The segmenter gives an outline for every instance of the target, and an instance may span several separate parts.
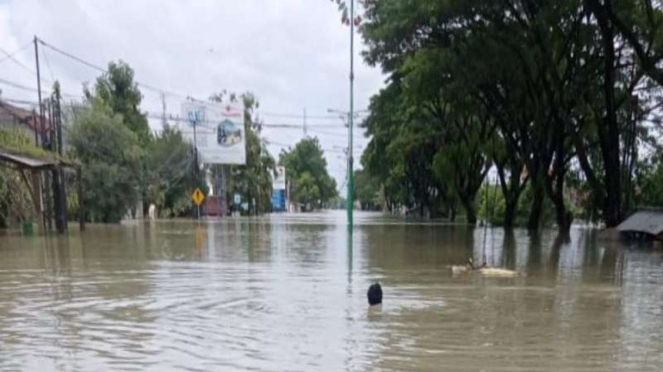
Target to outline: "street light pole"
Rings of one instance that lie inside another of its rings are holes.
[[[350,101],[348,122],[349,126],[348,166],[347,198],[346,202],[348,226],[353,226],[354,187],[353,162],[353,133],[354,111],[354,101],[353,97],[354,83],[354,0],[350,0]]]

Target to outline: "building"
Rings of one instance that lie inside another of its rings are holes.
[[[36,128],[37,128],[36,123],[38,123],[38,114],[35,112],[7,102],[0,98],[0,129],[11,131],[14,130],[18,130],[22,131],[30,138],[35,138],[37,133]]]

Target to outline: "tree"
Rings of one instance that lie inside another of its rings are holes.
[[[153,139],[148,145],[145,158],[147,187],[147,198],[146,202],[155,204],[160,215],[167,217],[184,215],[190,210],[191,205],[190,198],[190,193],[193,188],[191,173],[193,161],[192,146],[186,142],[179,130],[164,122],[161,132],[154,135]]]
[[[333,178],[331,178],[327,171],[327,163],[318,139],[315,137],[308,137],[297,143],[294,148],[290,148],[281,152],[279,159],[279,164],[285,166],[289,181],[291,185],[291,201],[303,204],[311,208],[320,208],[337,195],[336,184]]]
[[[89,101],[94,100],[98,100],[107,106],[113,114],[121,115],[121,123],[136,134],[141,144],[145,145],[149,142],[151,135],[146,115],[140,112],[139,107],[142,100],[142,94],[134,80],[134,71],[129,65],[122,61],[116,62],[110,62],[106,73],[97,78],[93,93],[86,88],[84,92]]]
[[[94,102],[78,115],[70,130],[68,140],[70,155],[81,162],[83,167],[83,180],[86,210],[86,218],[91,221],[104,222],[119,222],[124,215],[134,206],[138,198],[138,182],[141,169],[140,162],[143,152],[136,134],[123,125],[121,116],[113,114],[109,108],[99,102]]]
[[[368,173],[368,171],[363,169],[355,171],[354,183],[355,189],[355,200],[359,201],[362,210],[376,210],[380,208],[380,193],[379,182]]]
[[[369,63],[381,66],[398,89],[392,89],[391,102],[401,102],[396,107],[411,116],[431,115],[426,130],[441,134],[453,133],[454,113],[467,114],[474,121],[485,118],[492,128],[479,142],[495,142],[481,150],[496,165],[506,206],[505,219],[511,220],[526,182],[531,185],[532,200],[528,227],[539,227],[546,196],[552,202],[559,230],[568,230],[573,218],[567,206],[567,180],[582,171],[607,226],[615,226],[629,207],[633,192],[631,187],[638,156],[636,143],[651,129],[641,124],[661,97],[644,76],[661,83],[657,62],[663,56],[657,31],[663,20],[663,11],[651,0],[613,4],[612,0],[536,2],[525,0],[465,0],[404,2],[396,0],[384,0],[377,2],[365,2],[364,22],[360,30],[369,48],[364,55]],[[462,146],[459,151],[471,150],[457,138],[442,143]],[[372,126],[394,127],[389,121],[376,121]],[[453,169],[444,176],[455,179],[457,171]],[[387,148],[384,137],[379,135],[380,146]],[[426,179],[424,167],[416,177]],[[473,132],[472,125],[459,131]],[[440,159],[440,165],[449,165]]]

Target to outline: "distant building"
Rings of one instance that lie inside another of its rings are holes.
[[[30,138],[35,138],[36,132],[35,133],[36,124],[38,121],[38,115],[32,111],[17,106],[4,101],[0,97],[0,129],[7,130],[19,130],[24,132]],[[45,126],[49,126],[46,122]]]
[[[272,204],[272,210],[275,212],[283,212],[287,211],[288,207],[288,199],[286,183],[286,171],[285,167],[281,166],[277,166],[273,175],[272,188],[272,196],[271,200]]]

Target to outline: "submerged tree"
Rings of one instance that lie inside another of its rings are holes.
[[[327,173],[327,163],[318,139],[309,137],[302,140],[296,144],[294,148],[282,151],[279,158],[279,164],[285,166],[290,184],[291,190],[290,200],[296,203],[300,203],[313,208],[320,208],[337,195],[336,183],[332,177]]]
[[[148,145],[145,159],[146,165],[145,169],[146,173],[147,195],[147,202],[154,204],[159,212],[160,216],[167,217],[181,216],[187,214],[191,209],[190,193],[194,187],[191,174],[193,161],[192,147],[183,137],[181,131],[165,122],[160,132],[154,134],[153,139]]]
[[[391,142],[407,141],[392,128],[405,127],[413,131],[412,118],[418,118],[417,131],[438,139],[440,149],[451,146],[461,154],[465,166],[454,169],[439,157],[440,181],[452,179],[472,167],[473,141],[463,141],[465,134],[480,135],[481,151],[497,169],[506,206],[505,225],[511,225],[516,208],[527,181],[532,191],[528,227],[537,228],[543,212],[544,197],[552,201],[558,227],[564,231],[570,227],[572,216],[567,204],[568,179],[581,173],[589,185],[592,198],[608,227],[616,225],[629,207],[633,194],[634,167],[638,156],[636,145],[650,128],[642,123],[649,117],[659,94],[652,81],[660,83],[657,62],[661,59],[657,30],[663,18],[660,8],[649,0],[617,5],[610,0],[596,1],[565,0],[553,2],[465,0],[407,2],[395,0],[364,2],[365,12],[361,32],[368,46],[365,58],[370,64],[379,65],[390,75],[391,88],[378,94],[373,102],[389,97],[392,106],[372,104],[368,128],[372,138],[369,149],[388,149]],[[467,117],[457,137],[449,136],[458,112]],[[368,161],[378,153],[372,151],[367,157],[367,169],[373,173],[386,175],[375,161]],[[429,193],[410,193],[416,204],[426,203]],[[428,167],[419,167],[416,177],[426,181]],[[402,113],[395,119],[383,119],[395,108]],[[478,126],[467,123],[486,122],[488,131],[477,130]],[[454,151],[442,150],[441,154],[452,159]],[[413,146],[417,137],[411,136]]]
[[[139,196],[139,183],[141,168],[141,159],[144,154],[136,134],[123,125],[121,116],[113,114],[108,107],[98,102],[94,102],[90,106],[82,109],[69,131],[68,143],[71,156],[82,163],[83,171],[83,180],[86,210],[88,220],[99,222],[119,222],[127,212],[134,206]]]

